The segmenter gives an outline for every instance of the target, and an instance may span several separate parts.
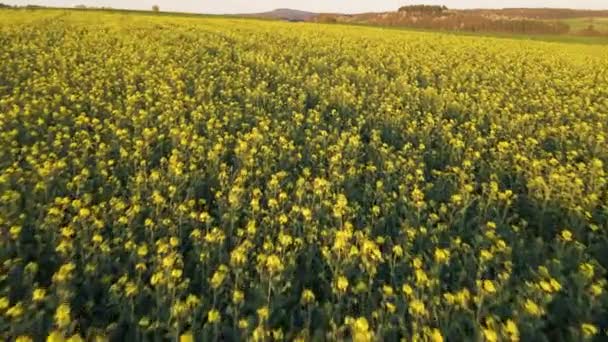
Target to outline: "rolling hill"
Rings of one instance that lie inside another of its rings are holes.
[[[401,7],[398,11],[364,13],[356,14],[321,14],[312,19],[317,22],[358,24],[388,26],[408,27],[424,29],[472,32],[478,32],[518,34],[545,34],[608,35],[608,31],[603,29],[604,18],[608,17],[608,11],[601,11],[543,8],[487,9],[448,9],[442,6],[429,6],[418,5]]]

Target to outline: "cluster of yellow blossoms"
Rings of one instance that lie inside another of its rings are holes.
[[[9,341],[206,340],[505,341],[605,339],[608,326],[608,143],[608,48],[316,24],[294,24],[239,19],[150,15],[116,12],[45,10],[0,10],[0,339]]]

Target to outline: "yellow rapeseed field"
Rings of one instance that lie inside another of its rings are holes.
[[[113,12],[1,10],[0,21],[0,339],[7,341],[128,341],[151,340],[196,341],[554,341],[607,340],[608,319],[608,47],[589,46],[328,25]]]

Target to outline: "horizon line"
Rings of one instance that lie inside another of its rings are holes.
[[[244,12],[235,12],[231,13],[225,12],[220,13],[214,12],[177,11],[173,10],[169,10],[163,11],[162,6],[159,12],[172,13],[197,14],[206,15],[245,15],[269,13],[280,10],[287,10],[304,12],[314,14],[346,14],[350,15],[374,13],[396,12],[399,8],[392,10],[379,11],[349,12],[317,12],[308,10],[285,7],[274,8],[266,11]],[[26,5],[13,5],[12,8],[22,8],[33,7],[53,9],[77,9],[120,10],[131,11],[154,12],[150,9],[119,7],[89,6],[82,4],[76,4],[70,7],[54,6],[28,4]],[[594,11],[599,12],[604,11],[608,11],[608,8],[603,9],[581,8],[557,7],[472,7],[468,8],[462,7],[448,7],[448,10],[505,10],[528,9],[564,10],[579,11]],[[86,6],[82,8],[78,8],[77,6]]]

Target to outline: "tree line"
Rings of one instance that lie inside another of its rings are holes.
[[[350,23],[369,24],[387,26],[399,26],[435,30],[442,30],[472,32],[486,32],[520,34],[564,34],[569,33],[570,27],[567,23],[534,20],[522,18],[520,19],[511,19],[507,18],[501,19],[472,14],[464,14],[451,12],[445,15],[440,16],[424,15],[411,15],[402,11],[402,12],[383,13],[382,15],[375,14],[343,16],[339,15],[324,14],[317,17],[315,21],[329,23]]]
[[[431,5],[409,5],[407,6],[403,6],[398,9],[399,12],[405,12],[414,14],[429,15],[438,15],[448,10],[447,6]]]

